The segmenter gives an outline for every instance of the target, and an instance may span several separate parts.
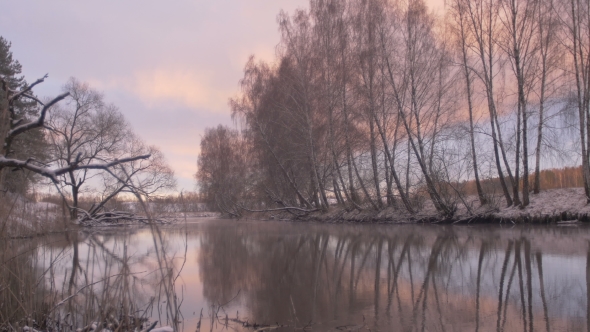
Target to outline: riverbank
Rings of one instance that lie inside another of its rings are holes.
[[[459,203],[456,214],[451,218],[446,218],[440,215],[429,200],[425,201],[422,207],[417,213],[411,214],[402,207],[388,207],[378,211],[368,208],[361,210],[334,206],[328,211],[317,211],[304,216],[296,216],[286,213],[265,216],[271,219],[283,219],[335,223],[349,222],[370,223],[390,223],[394,224],[415,223],[451,223],[459,224],[482,223],[498,224],[535,223],[541,224],[550,223],[565,223],[590,222],[590,207],[587,203],[583,188],[564,188],[547,190],[535,195],[530,194],[530,204],[526,207],[506,207],[502,197],[493,197],[490,203],[480,206],[476,196],[465,199],[465,204]]]

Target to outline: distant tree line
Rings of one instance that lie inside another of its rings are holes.
[[[442,215],[453,216],[459,204],[464,204],[465,182],[474,181],[479,204],[487,204],[494,192],[483,180],[497,178],[502,199],[507,206],[528,206],[531,194],[541,191],[540,173],[543,168],[582,164],[584,189],[590,202],[590,8],[588,3],[580,0],[451,0],[446,2],[443,16],[433,14],[422,0],[311,0],[308,9],[289,14],[281,12],[278,17],[281,38],[274,63],[267,63],[251,58],[246,65],[239,95],[230,101],[233,116],[241,130],[221,126],[207,130],[201,142],[201,150],[196,177],[203,195],[213,207],[238,216],[243,210],[286,209],[294,212],[324,210],[334,203],[354,209],[382,209],[387,206],[417,212],[420,198],[429,197]]]
[[[132,130],[122,114],[115,105],[106,103],[102,94],[79,80],[72,78],[63,86],[61,95],[47,101],[34,95],[32,88],[46,80],[46,76],[28,85],[21,73],[22,67],[12,55],[9,42],[0,36],[0,142],[2,146],[0,154],[0,196],[5,197],[7,193],[23,195],[44,179],[59,192],[72,220],[83,219],[92,221],[99,219],[108,202],[123,193],[148,198],[161,191],[171,189],[176,185],[172,169],[168,166],[161,151],[155,147],[146,145]],[[78,202],[83,194],[95,199],[89,208],[83,209]]]
[[[584,184],[582,166],[570,167],[546,169],[540,171],[539,181],[540,185],[544,190],[566,188],[583,188]],[[501,186],[498,178],[487,178],[481,180],[484,187],[491,191],[501,192]],[[465,195],[477,195],[477,190],[475,180],[471,180],[463,183]],[[529,183],[532,183],[535,179],[535,174],[529,174]]]

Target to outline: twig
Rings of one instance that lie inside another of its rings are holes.
[[[143,272],[127,273],[123,273],[112,275],[110,276],[90,284],[88,284],[82,287],[75,293],[69,296],[58,303],[46,314],[49,314],[65,303],[72,298],[78,295],[84,289],[109,279],[113,277],[124,275],[128,275],[139,274],[147,272],[148,271],[141,271]]]

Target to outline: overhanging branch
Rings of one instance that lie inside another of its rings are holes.
[[[90,164],[86,165],[72,164],[66,167],[55,169],[39,166],[34,164],[29,160],[25,161],[11,158],[5,158],[4,156],[0,156],[0,168],[7,167],[21,168],[26,169],[50,179],[55,183],[60,181],[56,178],[59,176],[74,170],[95,169],[101,169],[106,170],[114,166],[121,164],[143,159],[147,159],[152,156],[148,153],[147,155],[143,155],[119,159],[116,159],[112,162],[100,164]]]
[[[30,85],[24,89],[18,92],[11,96],[10,95],[9,101],[10,103],[18,99],[22,96],[26,94],[27,92],[31,91],[33,87],[43,82],[44,82],[45,79],[48,78],[48,74],[45,74],[42,78],[38,79]]]
[[[34,121],[25,123],[17,126],[9,131],[8,130],[7,139],[10,140],[16,136],[22,133],[32,129],[44,126],[45,119],[47,111],[54,105],[58,102],[69,96],[69,91],[60,95],[53,99],[48,103],[44,105],[42,109],[38,118]]]

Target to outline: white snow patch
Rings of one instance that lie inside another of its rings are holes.
[[[157,328],[151,330],[151,332],[172,332],[175,330],[171,327],[169,326],[166,326]]]
[[[526,208],[514,207],[502,208],[495,215],[499,217],[512,218],[516,218],[522,216],[550,216],[557,215],[563,212],[567,212],[571,214],[590,214],[590,207],[587,203],[583,188],[564,188],[562,189],[553,189],[542,191],[538,194],[530,194],[530,203]]]

